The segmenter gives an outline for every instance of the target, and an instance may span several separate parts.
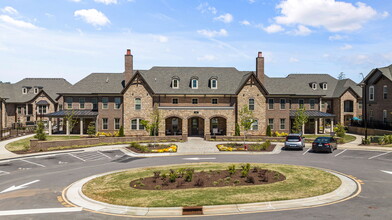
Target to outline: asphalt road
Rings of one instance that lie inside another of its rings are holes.
[[[391,219],[392,213],[392,153],[370,151],[336,150],[333,154],[308,152],[304,151],[284,151],[276,155],[201,155],[142,158],[130,157],[118,150],[110,151],[76,152],[32,158],[26,158],[7,161],[0,161],[0,219],[38,219],[42,220],[63,219],[120,219],[125,217],[111,216],[84,211],[57,213],[50,214],[45,212],[54,208],[65,208],[66,204],[59,199],[64,188],[76,181],[85,177],[100,173],[116,170],[140,167],[199,162],[241,162],[278,163],[311,166],[330,169],[354,176],[363,182],[362,191],[357,197],[340,203],[320,207],[296,210],[234,215],[223,216],[227,219],[321,219]],[[39,214],[20,215],[21,209],[46,209]],[[222,216],[202,216],[196,218],[209,219],[222,219]],[[2,216],[3,212],[9,210],[15,210],[12,215]],[[17,187],[14,191],[3,192],[13,186]],[[185,158],[200,158],[200,160],[189,160]]]

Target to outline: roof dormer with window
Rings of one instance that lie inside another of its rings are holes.
[[[173,78],[172,76],[172,81],[171,85],[173,89],[178,89],[179,88],[179,84],[180,80],[179,77],[175,76]]]
[[[218,84],[217,77],[211,77],[210,82],[210,88],[213,89],[217,89],[218,88]]]
[[[322,84],[321,82],[321,87],[323,90],[327,90],[327,84],[328,83],[324,82]]]
[[[31,87],[25,86],[23,87],[22,88],[22,94],[27,94],[28,92]]]
[[[317,83],[315,82],[311,82],[313,83],[310,83],[311,88],[314,90],[318,89],[317,88]]]
[[[195,76],[191,78],[191,88],[194,89],[198,89],[198,77],[195,77]]]

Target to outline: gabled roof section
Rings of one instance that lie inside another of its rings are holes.
[[[154,67],[149,70],[144,71],[140,71],[141,74],[155,94],[174,94],[197,95],[211,94],[220,95],[226,94],[227,95],[235,95],[237,90],[241,84],[240,84],[244,77],[244,72],[240,71],[233,67]],[[211,89],[209,86],[209,81],[214,75],[218,80],[218,89]],[[173,89],[171,86],[171,81],[174,76],[177,76],[180,80],[178,89]],[[198,89],[192,89],[190,85],[192,77],[198,77]]]
[[[261,88],[262,92],[266,95],[269,94],[265,87],[264,86],[256,76],[254,73],[255,72],[249,72],[245,74],[240,82],[238,89],[236,90],[236,94],[238,94],[249,80],[252,76],[255,81]]]
[[[38,95],[34,93],[34,88],[41,88],[53,101],[58,97],[59,92],[69,91],[72,85],[69,82],[62,78],[26,78],[14,84],[6,83],[0,83],[0,93],[2,97],[7,99],[6,102],[9,103],[22,103],[27,102],[33,99]],[[27,94],[22,94],[22,88],[25,87],[30,88]]]
[[[392,64],[390,65],[385,67],[377,68],[374,69],[370,71],[368,75],[367,75],[363,81],[367,81],[373,74],[379,71],[383,75],[391,81],[392,81]]]
[[[315,74],[289,74],[286,78],[265,77],[265,81],[264,85],[269,93],[269,94],[274,95],[286,95],[309,96],[320,96],[328,98],[340,97],[350,86],[356,94],[357,93],[359,97],[362,94],[361,89],[355,82],[350,79],[339,80],[335,78],[328,74]],[[311,83],[327,83],[327,89],[323,91],[322,87],[318,86],[316,90],[311,89]]]

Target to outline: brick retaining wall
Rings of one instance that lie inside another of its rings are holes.
[[[388,135],[392,135],[392,131],[386,130],[374,129],[368,128],[367,131],[368,135],[371,136],[379,136]],[[365,128],[362,127],[348,126],[348,132],[351,133],[363,135],[365,134]]]

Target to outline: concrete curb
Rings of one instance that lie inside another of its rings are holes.
[[[203,215],[216,215],[239,214],[258,212],[280,211],[284,210],[308,208],[332,204],[344,201],[353,197],[360,193],[361,188],[360,184],[353,179],[345,175],[333,171],[325,170],[337,176],[342,182],[341,186],[332,192],[322,195],[308,198],[280,201],[240,204],[221,205],[209,206],[203,206]],[[118,215],[132,217],[152,216],[159,217],[175,217],[182,216],[183,207],[155,207],[151,208],[147,207],[135,207],[114,205],[93,200],[84,195],[82,191],[83,185],[93,179],[101,176],[124,171],[114,171],[91,176],[78,181],[72,184],[62,192],[64,199],[74,205],[82,207],[86,210],[111,215]]]

